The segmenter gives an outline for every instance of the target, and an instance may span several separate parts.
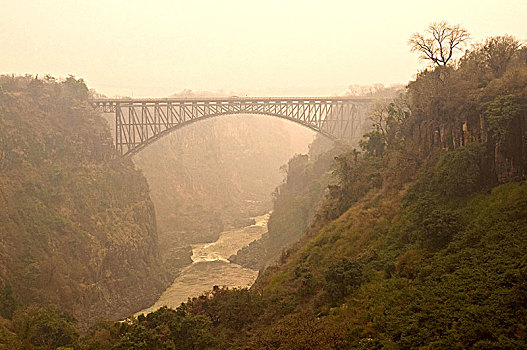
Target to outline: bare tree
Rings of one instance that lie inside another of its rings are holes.
[[[446,66],[453,56],[456,51],[462,51],[470,38],[469,32],[459,25],[451,25],[444,21],[431,23],[424,34],[418,33],[414,33],[410,38],[409,43],[412,51],[420,53],[420,59],[427,60],[438,66]]]

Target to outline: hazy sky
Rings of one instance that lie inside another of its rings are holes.
[[[527,0],[427,1],[342,1],[250,0],[240,1],[200,0],[178,1],[146,0],[0,0],[0,73],[31,74],[51,74],[60,78],[72,74],[85,79],[89,86],[107,95],[150,96],[166,96],[184,89],[199,91],[224,91],[254,95],[329,95],[342,92],[351,84],[391,83],[407,83],[419,66],[417,56],[409,51],[407,42],[412,32],[421,31],[431,22],[442,20],[461,24],[472,33],[475,42],[487,37],[507,33],[527,40]]]

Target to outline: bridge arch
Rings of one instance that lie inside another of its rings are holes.
[[[103,112],[115,114],[115,143],[117,151],[123,156],[130,156],[140,151],[150,144],[178,129],[199,121],[225,115],[248,114],[265,115],[276,117],[294,122],[332,139],[351,139],[366,116],[366,112],[375,101],[371,98],[243,98],[207,99],[100,99],[91,101],[94,108]]]
[[[300,126],[305,127],[322,135],[332,140],[337,140],[336,137],[324,131],[317,130],[317,129],[310,125],[300,123],[296,120],[285,117],[284,116],[266,113],[246,112],[239,112],[235,113],[230,113],[214,114],[197,119],[190,120],[186,122],[177,124],[170,128],[166,129],[155,135],[151,137],[143,143],[124,153],[120,152],[123,156],[132,156],[145,148],[149,145],[179,129],[201,121],[223,116],[239,115],[244,114],[262,115],[275,117],[295,123]]]

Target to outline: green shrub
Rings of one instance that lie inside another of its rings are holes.
[[[485,144],[478,144],[474,143],[449,152],[443,155],[434,169],[430,184],[430,188],[435,192],[443,196],[451,198],[454,197],[463,197],[483,189],[490,179],[484,179],[485,173],[483,169],[485,164],[486,148]]]
[[[17,297],[13,293],[11,286],[8,284],[0,288],[0,316],[9,319],[11,319],[15,311],[19,306],[19,301]]]
[[[325,279],[326,283],[324,287],[329,297],[333,303],[336,303],[362,284],[363,280],[363,276],[362,265],[357,261],[344,258],[340,261],[330,266],[325,274]]]
[[[22,310],[17,311],[13,317],[13,328],[23,343],[26,344],[24,348],[30,348],[30,346],[34,346],[38,348],[53,349],[60,347],[75,347],[77,343],[79,336],[76,326],[76,321],[72,315],[66,312],[60,312],[52,308],[47,308],[40,306],[32,306]]]

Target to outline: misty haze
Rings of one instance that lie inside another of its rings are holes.
[[[527,185],[527,2],[511,0],[428,3],[416,0],[367,2],[274,0],[266,1],[60,1],[2,0],[0,10],[0,349],[139,349],[527,349]]]

